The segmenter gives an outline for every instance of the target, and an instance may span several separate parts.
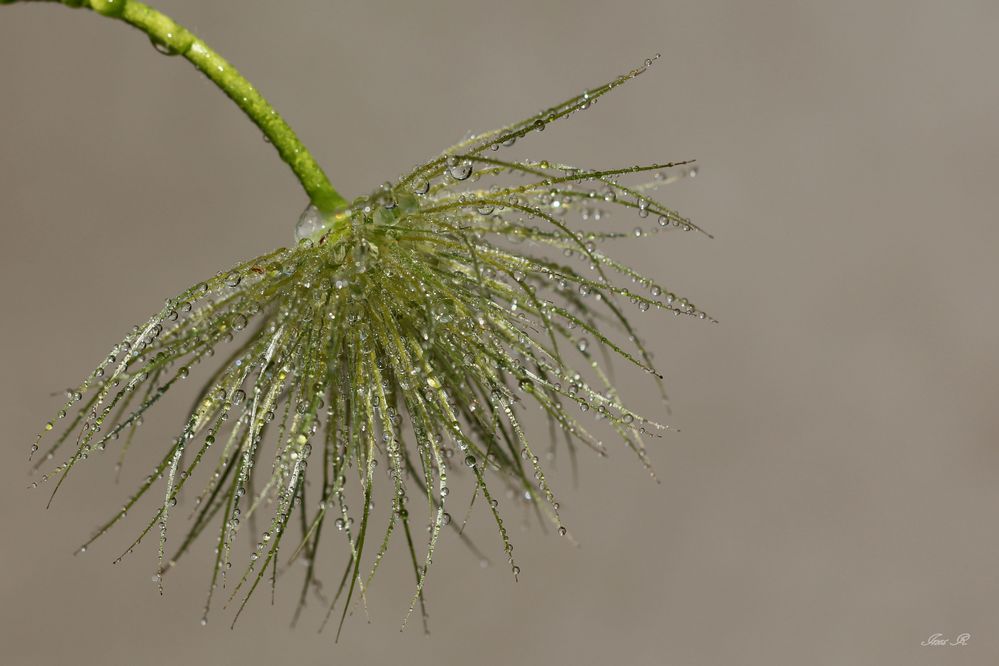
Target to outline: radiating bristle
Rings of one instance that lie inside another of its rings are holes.
[[[565,536],[558,501],[520,416],[528,402],[539,407],[571,450],[578,444],[604,454],[607,446],[581,423],[582,413],[605,421],[651,472],[644,441],[667,429],[626,407],[606,372],[612,355],[647,371],[662,392],[662,378],[630,322],[629,308],[708,318],[690,302],[609,256],[609,242],[697,226],[651,196],[654,187],[694,173],[689,161],[595,170],[554,163],[499,158],[502,148],[588,106],[653,62],[513,125],[468,139],[328,219],[308,207],[296,228],[297,244],[236,266],[180,294],[112,349],[105,362],[71,394],[59,414],[68,424],[39,465],[71,442],[69,458],[42,479],[58,478],[53,495],[75,465],[122,436],[122,459],[146,411],[224,345],[228,351],[201,389],[185,423],[149,478],[87,544],[111,529],[156,484],[162,482],[162,500],[129,552],[155,527],[159,534],[157,581],[205,530],[214,529],[217,541],[208,607],[222,586],[241,609],[268,572],[274,585],[279,547],[293,533],[284,553],[307,562],[300,607],[313,587],[320,594],[314,566],[327,517],[346,536],[344,572],[328,610],[342,598],[341,625],[355,595],[363,596],[398,528],[405,534],[417,584],[410,612],[423,600],[424,585],[440,534],[451,522],[448,476],[453,467],[471,471],[475,496],[489,504],[512,573],[519,573],[493,487],[498,482],[527,499]],[[168,559],[166,539],[179,493],[201,464],[212,467],[207,485],[198,492],[187,535]],[[267,509],[272,513],[242,575],[227,581],[242,523]],[[379,460],[391,480],[392,511],[372,547],[370,508]],[[424,556],[418,555],[410,526],[413,509],[425,501],[430,527]],[[620,178],[652,172],[649,183],[627,186]],[[356,484],[363,505],[348,506],[346,489]],[[613,210],[638,219],[638,227],[610,218]]]

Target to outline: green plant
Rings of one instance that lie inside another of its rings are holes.
[[[36,466],[69,449],[64,461],[40,477],[57,491],[75,465],[119,442],[123,458],[146,411],[220,349],[226,356],[210,370],[183,425],[154,471],[82,549],[104,534],[159,485],[158,500],[147,525],[126,553],[151,532],[159,537],[157,582],[205,531],[218,538],[205,616],[220,586],[243,607],[261,581],[278,577],[279,546],[307,563],[298,609],[318,584],[315,567],[327,517],[346,536],[346,563],[328,611],[343,597],[340,627],[356,593],[363,595],[397,530],[403,533],[416,579],[410,613],[422,602],[425,579],[442,530],[451,526],[449,475],[465,469],[473,481],[471,503],[481,496],[494,518],[512,573],[519,573],[493,488],[499,482],[532,504],[565,536],[557,501],[519,416],[528,403],[540,408],[568,447],[585,446],[602,454],[605,446],[575,416],[586,411],[606,423],[651,471],[643,443],[667,428],[626,408],[606,374],[612,354],[649,372],[666,402],[661,379],[624,309],[656,309],[706,319],[704,311],[607,255],[599,246],[613,240],[696,226],[649,195],[652,188],[693,172],[688,161],[592,171],[558,163],[501,159],[501,148],[591,105],[611,90],[644,72],[654,61],[505,128],[473,136],[369,195],[346,202],[284,121],[235,69],[194,35],[154,9],[132,0],[61,0],[137,26],[163,53],[185,57],[222,89],[257,124],[297,176],[311,201],[295,229],[296,244],[234,266],[169,299],[165,307],[126,336],[74,391],[31,448],[34,455],[47,431],[58,431]],[[167,531],[180,493],[203,465],[209,469],[188,531],[177,548],[167,551]],[[270,513],[244,570],[228,582],[236,537],[248,517]],[[374,538],[371,511],[379,460],[388,470],[392,510]],[[633,212],[652,225],[629,232],[602,228],[606,205]],[[411,525],[416,504],[424,504],[430,525],[425,554],[419,557]],[[622,175],[655,173],[650,184],[624,186]],[[576,231],[566,219],[581,216],[586,230]]]

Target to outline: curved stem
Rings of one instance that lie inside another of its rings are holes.
[[[133,0],[43,0],[73,7],[86,7],[103,16],[122,20],[148,35],[157,50],[170,55],[182,55],[226,94],[260,129],[294,173],[314,205],[321,211],[328,214],[347,204],[346,200],[333,188],[324,172],[290,127],[270,104],[235,68],[197,36],[162,13],[143,3]],[[0,4],[10,4],[27,0],[0,0]]]

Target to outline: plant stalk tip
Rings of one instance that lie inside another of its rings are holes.
[[[292,129],[257,89],[234,67],[196,35],[161,12],[137,0],[40,0],[48,2],[56,2],[74,8],[88,8],[102,16],[121,20],[146,34],[158,52],[171,56],[183,56],[230,98],[263,133],[295,175],[314,206],[327,215],[346,205],[347,201],[334,189],[325,173]],[[0,4],[12,4],[29,0],[0,0]]]

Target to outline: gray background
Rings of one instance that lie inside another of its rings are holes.
[[[664,199],[718,235],[715,241],[684,233],[621,246],[620,255],[719,317],[719,325],[649,314],[637,318],[671,384],[677,434],[651,452],[663,483],[657,487],[625,451],[602,461],[583,455],[579,491],[564,468],[552,476],[581,549],[536,528],[512,530],[524,575],[516,585],[501,566],[483,570],[454,538],[445,540],[428,583],[432,636],[397,629],[413,586],[403,558],[392,557],[370,595],[372,623],[352,616],[340,643],[314,632],[323,614],[314,604],[296,630],[287,628],[296,585],[279,586],[276,609],[261,593],[233,632],[226,613],[199,627],[210,543],[168,579],[165,598],[149,583],[155,557],[152,542],[116,568],[109,561],[131,540],[138,522],[121,528],[81,558],[70,553],[121,502],[177,424],[168,418],[146,428],[121,485],[114,486],[111,459],[82,469],[47,512],[44,493],[28,491],[25,457],[35,430],[58,406],[49,394],[77,381],[133,323],[158,308],[162,299],[232,263],[288,242],[304,195],[257,131],[184,62],[157,55],[141,34],[87,13],[35,4],[0,8],[0,291],[2,323],[0,417],[4,430],[0,484],[0,660],[6,664],[364,663],[589,664],[987,664],[999,659],[999,519],[997,283],[999,135],[996,125],[999,5],[994,2],[632,2],[359,3],[162,1],[158,4],[230,58],[287,116],[345,194],[361,194],[473,131],[518,119],[663,52],[654,70],[586,112],[531,139],[522,154],[600,166],[697,157],[700,177],[669,187]],[[621,368],[626,395],[647,412],[656,410],[647,383]],[[972,634],[968,647],[919,647],[935,632]],[[482,546],[498,560],[499,545],[483,514]]]

